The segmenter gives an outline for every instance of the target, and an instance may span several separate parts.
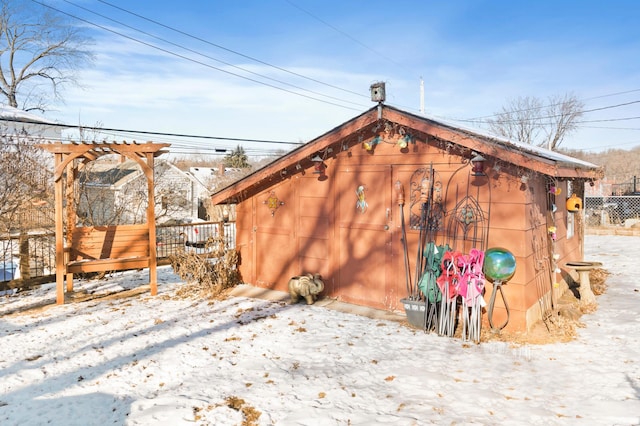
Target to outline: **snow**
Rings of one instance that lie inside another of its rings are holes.
[[[598,166],[592,163],[573,157],[563,154],[557,151],[552,150],[529,143],[507,139],[499,135],[493,134],[486,129],[480,129],[468,126],[464,126],[459,123],[440,118],[436,118],[426,117],[427,119],[444,125],[453,129],[459,129],[472,134],[495,141],[503,146],[516,148],[519,152],[528,152],[537,156],[565,164],[572,164],[590,168],[597,168]]]
[[[495,340],[477,345],[408,328],[399,322],[365,317],[322,307],[238,296],[218,301],[179,299],[174,294],[181,282],[168,266],[159,268],[159,296],[153,297],[146,292],[126,298],[105,298],[42,308],[36,306],[56,300],[53,283],[29,292],[0,296],[0,425],[236,425],[245,424],[274,425],[359,425],[488,424],[533,425],[573,424],[624,425],[640,423],[640,268],[637,258],[640,236],[586,236],[586,260],[601,260],[610,273],[607,292],[598,297],[599,309],[583,317],[577,339],[567,343],[516,346]],[[148,279],[145,273],[118,273],[103,281],[76,281],[76,287],[93,294],[140,287]],[[251,413],[262,413],[252,424]]]
[[[10,119],[18,121],[33,122],[37,123],[50,124],[55,124],[55,122],[45,118],[39,115],[33,114],[23,110],[4,104],[0,103],[0,117],[4,119]]]

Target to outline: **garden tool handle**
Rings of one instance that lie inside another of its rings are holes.
[[[404,205],[404,196],[405,198],[404,192],[404,188],[401,182],[398,179],[395,184],[395,189],[397,200],[398,205]]]

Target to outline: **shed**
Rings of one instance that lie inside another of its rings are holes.
[[[286,291],[288,278],[303,273],[321,273],[325,283],[324,295],[355,304],[393,311],[402,311],[401,299],[407,296],[407,274],[415,285],[421,233],[428,232],[434,244],[446,244],[460,251],[505,247],[516,257],[517,269],[503,289],[507,306],[499,298],[493,311],[497,322],[508,319],[507,331],[524,330],[551,312],[560,294],[566,287],[566,262],[583,259],[583,225],[581,213],[570,213],[566,206],[567,196],[574,194],[582,198],[584,184],[602,178],[603,170],[596,165],[538,147],[491,137],[380,103],[362,114],[342,124],[212,195],[212,204],[236,204],[237,248],[240,255],[239,269],[244,282],[260,287]],[[424,197],[431,199],[425,232],[423,216]],[[399,203],[397,187],[404,188],[405,204]],[[488,284],[484,299],[489,300],[493,287]],[[407,257],[402,242],[407,241]]]

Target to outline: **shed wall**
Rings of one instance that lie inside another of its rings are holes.
[[[402,210],[407,232],[409,270],[414,282],[419,230],[412,226],[420,213],[419,192],[411,187],[411,178],[423,169],[434,168],[445,213],[433,236],[437,244],[447,243],[465,253],[471,248],[505,247],[516,256],[517,272],[504,288],[510,311],[509,330],[523,330],[545,310],[546,295],[553,286],[551,270],[553,253],[560,253],[560,263],[569,256],[575,256],[581,243],[581,235],[566,239],[564,195],[558,200],[556,213],[550,219],[546,177],[533,173],[525,184],[521,180],[524,171],[502,163],[494,170],[497,160],[487,162],[487,177],[473,177],[466,159],[470,153],[448,152],[441,140],[418,141],[402,151],[393,143],[380,143],[370,152],[357,144],[344,151],[332,153],[325,158],[326,176],[317,175],[309,168],[302,174],[287,175],[265,186],[264,190],[240,202],[237,208],[237,239],[241,257],[240,269],[244,282],[284,291],[289,277],[308,272],[321,272],[325,282],[325,295],[358,304],[393,310],[402,310],[399,299],[406,296],[406,274],[401,239],[401,210],[394,191],[394,182],[401,181],[405,190],[405,204]],[[459,202],[467,197],[473,199],[484,213],[486,230],[467,235],[449,222]],[[558,225],[555,247],[549,247],[548,225],[552,218]],[[365,188],[367,207],[365,213],[359,210],[357,191],[360,186]],[[499,299],[494,313],[497,324],[506,318],[506,309]],[[488,284],[485,299],[489,300],[493,285]],[[278,205],[269,204],[274,195]]]

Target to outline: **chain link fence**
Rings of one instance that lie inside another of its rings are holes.
[[[629,195],[627,196],[586,196],[584,204],[585,222],[586,228],[613,227],[625,227],[629,228],[636,227],[640,227],[640,195]]]

